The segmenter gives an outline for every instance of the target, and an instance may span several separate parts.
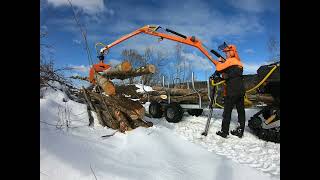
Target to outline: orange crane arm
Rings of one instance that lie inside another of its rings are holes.
[[[177,34],[181,36],[179,37],[163,33],[157,32],[156,32],[159,27],[160,29],[160,26],[157,26],[147,25],[131,33],[124,36],[117,40],[106,46],[100,50],[100,53],[102,53],[106,50],[132,37],[141,33],[143,33],[151,35],[156,36],[174,41],[176,41],[185,44],[196,47],[197,48],[215,65],[216,65],[222,62],[213,59],[212,57],[209,53],[203,46],[201,41],[193,36],[194,37],[187,37],[183,35],[179,34]]]

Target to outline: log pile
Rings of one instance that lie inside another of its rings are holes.
[[[185,86],[175,86],[174,88],[170,88],[157,86],[153,86],[152,89],[155,90],[147,93],[150,95],[149,100],[152,101],[158,101],[166,99],[166,96],[164,95],[168,95],[169,92],[171,101],[183,103],[186,103],[195,104],[199,102],[199,98],[198,94],[191,89],[187,89],[187,87]],[[202,101],[209,101],[206,91],[200,91],[200,96],[201,94]],[[145,102],[149,99],[145,96],[144,95],[141,99],[141,102]]]
[[[153,125],[151,122],[147,122],[143,121],[144,113],[144,107],[137,101],[133,101],[127,98],[120,96],[105,96],[95,92],[91,92],[83,88],[80,92],[85,96],[86,102],[89,106],[91,111],[95,111],[99,122],[102,126],[106,126],[115,129],[119,129],[120,132],[128,131],[140,126],[145,127],[149,127]]]
[[[94,75],[94,79],[97,86],[96,91],[91,91],[82,87],[81,93],[84,98],[88,108],[89,119],[93,120],[91,112],[93,111],[96,112],[97,119],[102,126],[106,126],[123,132],[131,130],[136,128],[140,126],[145,127],[149,127],[153,125],[151,122],[147,122],[143,121],[145,110],[139,101],[135,101],[125,96],[129,93],[138,97],[140,96],[132,86],[130,87],[131,91],[127,91],[127,87],[121,86],[116,86],[112,83],[112,79],[122,79],[130,78],[147,74],[154,73],[156,68],[152,65],[148,65],[140,67],[136,69],[132,69],[131,65],[128,61],[124,61],[116,66],[102,72],[96,73]],[[86,80],[89,78],[75,77],[78,79]],[[94,124],[91,121],[90,124]]]

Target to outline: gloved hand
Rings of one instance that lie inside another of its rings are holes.
[[[220,73],[216,71],[210,76],[210,79],[216,81],[214,82],[218,82],[222,80],[221,76],[220,78]]]

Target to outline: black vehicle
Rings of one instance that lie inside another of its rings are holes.
[[[262,66],[257,70],[258,79],[263,79],[271,69],[277,66],[277,68],[268,78],[263,86],[259,89],[259,93],[266,94],[271,94],[274,100],[272,103],[265,106],[258,112],[249,119],[248,124],[249,128],[253,131],[253,133],[261,139],[277,143],[280,143],[280,62]]]

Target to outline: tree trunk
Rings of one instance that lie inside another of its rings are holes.
[[[189,103],[195,104],[199,102],[199,98],[198,94],[192,94],[194,95],[186,96],[170,96],[171,100],[172,101],[176,102]],[[162,96],[150,96],[150,101],[157,101],[164,100],[164,99],[160,97]],[[200,94],[203,102],[209,101],[207,94],[203,93]],[[145,97],[141,98],[142,103],[147,101],[147,97]],[[168,100],[168,97],[167,98]]]
[[[95,73],[95,78],[98,85],[103,89],[106,94],[111,96],[116,94],[115,88],[112,82],[106,78],[97,73]]]
[[[137,90],[138,88],[134,85],[119,85],[121,86],[116,86],[116,91],[117,95],[128,95],[132,98],[137,99],[142,97],[142,94],[138,93]]]
[[[104,123],[100,114],[101,113],[97,111],[99,110],[94,106],[90,97],[88,94],[88,93],[84,87],[83,86],[81,92],[83,93],[85,100],[85,101],[88,107],[89,105],[90,109],[88,112],[89,117],[92,117],[91,112],[91,110],[96,112],[99,123],[104,126]],[[92,125],[93,123],[93,121],[92,123],[89,119],[89,125]]]
[[[102,75],[106,78],[111,79],[121,79],[119,80],[129,79],[127,78],[133,79],[135,77],[144,75],[149,74],[153,74],[155,71],[155,66],[150,64],[149,65],[143,66],[133,70],[129,71],[123,71],[117,70],[119,71],[114,71],[108,72],[110,71],[104,71]]]
[[[127,116],[134,120],[137,119],[142,119],[144,116],[144,108],[139,102],[130,100],[130,99],[124,97],[110,96],[103,96],[103,100],[104,100],[107,106],[111,106],[112,107],[117,108]],[[99,94],[95,93],[90,93],[91,98],[98,100],[100,99]]]
[[[104,71],[104,72],[107,76],[109,76],[107,75],[112,76],[112,74],[118,74],[120,72],[128,72],[132,70],[131,62],[130,64],[128,61],[125,61],[119,64],[114,67],[112,67]]]
[[[267,96],[269,95],[264,95],[260,94],[262,95],[256,95],[256,99],[257,101],[261,101],[267,104],[270,104],[274,102],[274,99],[271,95]]]
[[[187,95],[192,93],[194,92],[190,89],[186,89],[170,88],[155,86],[153,86],[152,89],[156,91],[169,91],[170,93],[170,95],[174,96],[178,96]]]
[[[156,96],[165,95],[168,93],[165,91],[149,91],[148,94],[152,96]]]

